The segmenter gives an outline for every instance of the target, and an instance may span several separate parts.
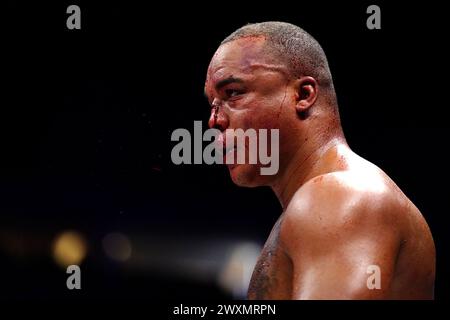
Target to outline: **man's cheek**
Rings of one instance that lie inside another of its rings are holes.
[[[272,108],[268,108],[262,105],[257,108],[251,110],[242,121],[242,126],[241,128],[245,130],[250,128],[255,129],[269,129],[278,128],[278,122],[279,114]]]
[[[267,111],[258,119],[258,128],[267,129],[279,129],[279,113],[277,112],[273,112],[276,110],[272,109]]]

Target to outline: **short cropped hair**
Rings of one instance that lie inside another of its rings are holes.
[[[222,41],[221,45],[242,38],[259,36],[264,37],[271,52],[286,65],[291,75],[298,78],[302,76],[310,76],[316,79],[320,87],[332,89],[333,96],[334,94],[333,81],[326,56],[320,44],[308,33],[298,26],[284,22],[271,21],[258,23],[248,24],[236,30]]]

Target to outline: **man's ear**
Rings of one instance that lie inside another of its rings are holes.
[[[297,99],[296,104],[296,108],[297,112],[302,119],[306,118],[309,112],[310,107],[314,104],[317,99],[318,95],[318,83],[314,78],[309,76],[298,78],[296,82]]]

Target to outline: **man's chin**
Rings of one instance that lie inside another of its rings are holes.
[[[237,185],[243,187],[256,187],[264,185],[261,180],[260,170],[258,166],[246,164],[235,164],[231,165],[227,165],[229,170],[232,181]]]

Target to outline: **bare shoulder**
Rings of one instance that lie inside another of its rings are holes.
[[[299,278],[293,294],[300,299],[329,298],[386,298],[390,293],[384,289],[376,292],[367,290],[367,267],[376,266],[383,271],[383,288],[390,288],[395,270],[394,263],[399,251],[402,238],[402,228],[397,221],[401,215],[395,212],[402,206],[393,199],[381,177],[378,181],[377,174],[365,171],[362,177],[361,172],[339,171],[315,177],[301,187],[296,193],[286,211],[280,230],[280,242],[293,264]]]
[[[361,170],[349,170],[333,172],[318,176],[313,178],[304,184],[294,195],[286,211],[288,213],[303,212],[306,214],[316,212],[314,209],[319,209],[324,215],[331,214],[335,215],[339,211],[344,214],[348,213],[352,214],[375,213],[382,214],[395,208],[397,213],[399,209],[407,209],[408,203],[407,199],[396,186],[386,179],[379,173],[372,170],[363,171]],[[388,212],[394,214],[394,212]]]
[[[435,270],[435,252],[434,243],[428,226],[420,211],[385,173],[375,166],[369,165],[362,169],[338,171],[314,177],[303,185],[295,194],[283,214],[279,234],[280,244],[292,262],[297,276],[294,295],[301,298],[316,297],[328,297],[327,292],[343,293],[343,297],[349,297],[409,299],[432,299]],[[383,271],[382,285],[383,291],[368,293],[365,280],[367,272],[366,267],[376,265]]]
[[[282,233],[286,236],[291,237],[301,234],[301,237],[311,237],[307,240],[326,240],[326,236],[335,241],[338,237],[363,235],[368,238],[371,234],[385,235],[393,238],[394,242],[400,242],[403,237],[411,215],[414,215],[413,211],[417,210],[411,202],[389,178],[375,168],[369,168],[365,170],[353,170],[332,172],[315,177],[307,182],[296,192],[284,214]]]

